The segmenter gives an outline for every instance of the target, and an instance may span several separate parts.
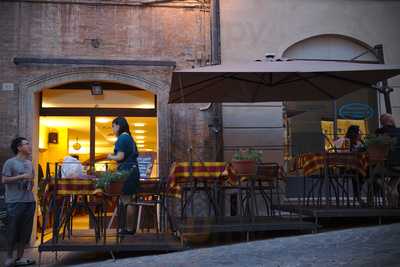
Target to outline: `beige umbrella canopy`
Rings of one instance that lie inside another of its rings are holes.
[[[362,88],[374,86],[377,82],[388,79],[400,74],[400,65],[366,64],[326,61],[306,61],[295,60],[291,61],[258,61],[242,64],[226,64],[203,67],[195,69],[180,70],[173,72],[172,83],[169,98],[169,103],[250,102],[289,101],[335,100],[347,94]]]

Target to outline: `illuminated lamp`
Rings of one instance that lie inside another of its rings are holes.
[[[91,86],[91,94],[94,95],[103,95],[103,90],[102,86],[98,83],[93,83]]]

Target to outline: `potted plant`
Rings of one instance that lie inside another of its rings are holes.
[[[130,173],[129,171],[120,171],[112,172],[109,171],[102,173],[97,181],[96,186],[96,188],[101,189],[105,192],[109,194],[112,194],[117,195],[121,194],[123,185],[125,180],[126,180]]]
[[[256,164],[260,162],[261,162],[262,156],[262,152],[251,148],[249,149],[245,149],[237,150],[233,156],[232,162],[232,166],[235,171],[239,174],[244,175],[254,175],[256,172]]]
[[[385,135],[373,136],[375,135],[369,135],[371,136],[367,136],[364,142],[368,155],[370,161],[383,161],[385,160],[387,156],[389,151],[394,144],[394,140],[389,136]]]

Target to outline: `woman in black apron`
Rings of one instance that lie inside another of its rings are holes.
[[[117,138],[113,154],[109,154],[107,158],[110,160],[115,160],[118,164],[117,171],[129,171],[130,174],[126,180],[125,180],[120,199],[124,207],[132,201],[139,188],[139,180],[140,176],[137,159],[138,155],[136,144],[129,130],[129,125],[126,119],[122,117],[116,117],[112,123],[112,129]],[[126,223],[123,225],[127,225],[122,231],[122,233],[129,234],[134,234],[136,229],[136,205],[129,205],[129,208],[124,212],[126,215]]]

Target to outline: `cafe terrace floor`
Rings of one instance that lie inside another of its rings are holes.
[[[320,227],[312,222],[308,222],[294,218],[256,217],[253,222],[249,222],[247,218],[225,218],[224,221],[217,222],[207,219],[191,219],[177,225],[178,235],[174,235],[170,233],[155,233],[153,228],[149,233],[146,229],[134,235],[126,235],[117,243],[115,231],[108,231],[106,238],[96,242],[93,230],[75,230],[70,238],[60,239],[55,243],[50,238],[38,247],[40,252],[60,251],[88,251],[105,252],[110,251],[114,252],[123,251],[140,251],[167,252],[178,251],[186,249],[186,237],[201,236],[206,234],[223,233],[230,233],[241,232],[247,234],[245,240],[249,240],[250,233],[268,231],[297,231],[314,232]]]
[[[189,248],[186,241],[191,238],[220,233],[244,233],[243,237],[241,241],[250,241],[253,233],[262,232],[287,231],[306,233],[313,233],[323,230],[318,220],[329,218],[352,218],[358,220],[364,220],[364,218],[377,219],[375,223],[380,224],[384,218],[400,218],[400,209],[345,208],[321,207],[302,207],[289,205],[279,207],[285,213],[285,216],[277,217],[255,217],[251,223],[248,218],[234,217],[228,217],[218,222],[211,219],[201,218],[189,219],[182,221],[176,225],[177,234],[165,233],[155,233],[154,229],[149,231],[145,229],[134,235],[126,235],[117,243],[115,231],[108,231],[105,241],[102,239],[96,242],[93,230],[75,230],[71,238],[59,239],[56,244],[50,239],[39,246],[39,252],[72,251],[115,252],[121,252],[125,251],[136,252],[168,252],[181,251]]]

